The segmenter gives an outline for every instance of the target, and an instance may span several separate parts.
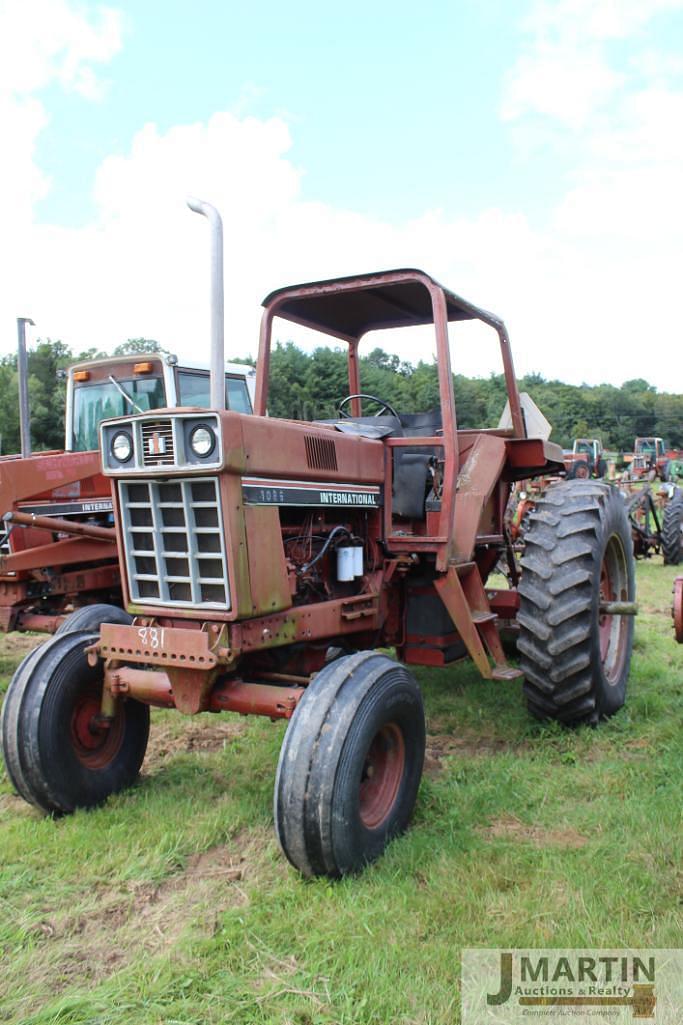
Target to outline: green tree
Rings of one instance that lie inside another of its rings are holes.
[[[113,352],[113,356],[121,356],[143,354],[152,354],[157,353],[168,354],[169,350],[164,347],[157,341],[140,337],[129,339],[116,347]]]

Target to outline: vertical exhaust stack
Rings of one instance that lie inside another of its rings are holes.
[[[26,324],[34,326],[34,322],[29,318],[17,317],[18,345],[17,367],[18,375],[19,405],[21,455],[23,459],[31,455],[30,416],[28,386],[28,367],[26,345]]]
[[[225,395],[224,321],[223,239],[222,220],[216,208],[210,204],[190,196],[187,200],[188,207],[194,212],[205,216],[209,222],[211,234],[210,242],[211,290],[211,349],[210,372],[210,404],[213,409],[221,410],[226,408]]]

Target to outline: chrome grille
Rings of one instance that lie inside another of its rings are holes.
[[[231,608],[218,481],[214,478],[191,478],[166,481],[120,481],[119,486],[125,553],[131,600],[140,603],[199,608]]]
[[[143,466],[173,465],[175,461],[175,451],[172,421],[169,419],[143,422],[141,426],[142,446],[142,456]]]

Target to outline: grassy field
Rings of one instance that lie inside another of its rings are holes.
[[[13,794],[4,774],[0,778],[0,1021],[30,1023],[182,1023],[434,1025],[459,1021],[459,960],[462,946],[679,946],[683,927],[682,789],[683,785],[683,646],[675,645],[669,613],[673,571],[656,560],[638,566],[639,615],[627,708],[599,729],[568,732],[529,721],[518,685],[482,683],[470,665],[419,673],[428,709],[428,758],[413,828],[362,876],[337,883],[301,880],[280,855],[272,830],[272,784],[283,727],[258,720],[154,714],[152,742],[140,785],[96,810],[55,821],[38,814]],[[36,639],[8,637],[0,654],[1,690],[22,654]]]

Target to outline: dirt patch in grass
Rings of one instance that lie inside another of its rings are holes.
[[[429,733],[427,737],[424,770],[427,775],[438,775],[444,768],[444,759],[451,756],[457,756],[469,758],[478,758],[492,756],[512,749],[516,750],[525,745],[513,745],[502,738],[469,734]]]
[[[8,657],[16,655],[18,659],[44,642],[49,639],[50,635],[46,634],[31,634],[14,631],[3,636],[2,654]]]
[[[232,718],[211,723],[192,720],[191,723],[186,720],[158,723],[152,723],[144,767],[146,771],[153,770],[178,753],[194,752],[198,751],[212,753],[223,749],[236,738],[242,736],[248,727],[244,719]]]
[[[99,982],[138,959],[172,951],[183,932],[209,936],[216,932],[220,915],[231,908],[248,904],[249,898],[244,885],[258,877],[264,866],[264,854],[270,841],[270,832],[264,828],[240,834],[226,843],[192,855],[182,870],[169,876],[158,884],[136,884],[123,893],[103,886],[98,891],[97,906],[91,910],[45,916],[32,929],[35,944],[30,969],[35,995],[58,995],[74,983]]]
[[[504,816],[492,822],[487,828],[481,830],[481,834],[490,839],[503,839],[532,844],[537,847],[560,847],[578,849],[584,847],[588,842],[588,838],[572,828],[549,829],[535,825],[528,825],[513,816]]]
[[[0,794],[0,819],[6,814],[9,817],[19,816],[23,817],[38,816],[40,813],[31,805],[27,803],[24,799],[13,793],[9,794]]]

